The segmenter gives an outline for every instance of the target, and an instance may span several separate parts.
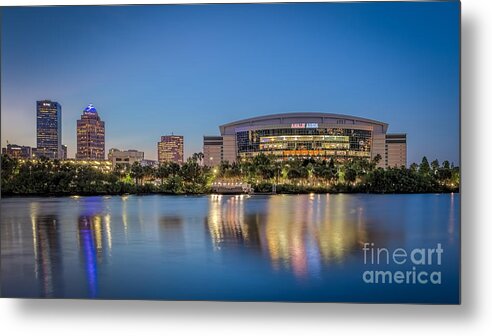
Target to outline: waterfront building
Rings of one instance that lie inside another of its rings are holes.
[[[77,122],[77,146],[76,159],[81,160],[105,160],[105,123],[101,119],[95,107],[90,103],[83,111],[81,118]]]
[[[36,122],[36,138],[37,146],[36,153],[38,157],[46,157],[52,159],[62,159],[62,146],[61,142],[62,132],[61,105],[57,102],[48,100],[36,101],[36,111],[37,115]]]
[[[213,166],[222,161],[233,162],[253,157],[261,153],[274,156],[279,160],[287,160],[295,158],[334,159],[339,162],[357,158],[373,159],[379,154],[381,158],[378,167],[406,166],[406,134],[387,134],[389,125],[383,122],[354,116],[313,112],[298,112],[262,116],[233,122],[219,126],[221,137],[204,136],[204,161],[206,165]]]
[[[204,136],[203,149],[204,158],[203,163],[206,166],[212,167],[220,164],[223,160],[223,140],[222,136]]]
[[[118,164],[122,164],[127,166],[131,166],[134,162],[141,162],[144,158],[144,152],[132,149],[128,150],[121,150],[114,148],[109,150],[108,156],[108,160],[112,162],[113,168]]]
[[[184,137],[177,135],[167,135],[161,136],[161,140],[157,143],[158,155],[158,159],[159,163],[168,162],[174,162],[180,164],[182,164],[184,160]]]
[[[5,155],[9,156],[10,158],[23,159],[30,159],[32,156],[32,150],[30,146],[22,146],[14,144],[7,144],[7,146],[3,148],[2,149],[2,154]]]
[[[407,160],[407,143],[406,134],[386,134],[385,151],[385,156],[383,157],[385,160],[385,167],[399,167],[406,164]]]

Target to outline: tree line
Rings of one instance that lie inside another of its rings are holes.
[[[441,165],[437,159],[429,163],[425,156],[419,165],[414,163],[408,167],[378,168],[379,155],[372,160],[356,159],[339,162],[332,159],[296,159],[285,161],[278,161],[271,157],[261,154],[253,158],[232,163],[222,162],[218,167],[209,167],[201,165],[203,153],[195,153],[182,165],[172,162],[161,163],[157,166],[142,166],[138,161],[130,166],[118,164],[108,171],[75,162],[43,159],[33,160],[19,160],[3,155],[1,165],[1,190],[3,195],[72,195],[141,193],[196,194],[210,193],[213,181],[233,181],[250,183],[257,192],[270,192],[275,184],[278,193],[335,192],[387,193],[459,192],[460,174],[459,168],[445,160]]]

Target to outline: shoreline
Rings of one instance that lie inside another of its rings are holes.
[[[25,194],[6,194],[0,193],[0,198],[48,198],[75,197],[88,197],[111,196],[148,196],[152,195],[171,196],[207,196],[211,195],[234,196],[240,195],[259,196],[288,195],[307,195],[312,194],[321,195],[325,194],[334,195],[344,194],[355,195],[406,195],[429,194],[460,194],[459,190],[455,191],[445,191],[423,192],[396,192],[392,193],[376,192],[331,192],[319,191],[291,192],[265,193],[254,193],[248,194],[242,193],[228,194],[214,193],[210,192],[204,193],[177,193],[155,192],[129,193],[61,193],[37,194],[33,193]]]
[[[103,171],[80,164],[54,164],[47,160],[25,162],[3,155],[2,160],[2,179],[0,197],[26,197],[33,196],[45,197],[122,195],[126,194],[143,195],[153,194],[162,195],[180,195],[235,194],[251,193],[262,194],[354,194],[394,194],[445,193],[458,192],[460,188],[459,168],[453,166],[446,160],[441,166],[436,159],[431,163],[424,157],[420,165],[413,164],[408,168],[376,168],[377,161],[357,160],[335,165],[334,161],[296,160],[280,166],[266,155],[258,156],[251,162],[244,162],[240,165],[232,166],[224,162],[217,168],[199,165],[197,159],[191,159],[182,165],[162,164],[157,167],[145,169],[138,163],[122,170]]]

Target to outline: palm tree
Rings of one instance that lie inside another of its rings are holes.
[[[169,176],[169,168],[167,164],[168,163],[161,163],[157,168],[155,171],[155,174],[156,178],[160,180],[161,187],[164,183],[164,179],[168,178]]]
[[[130,176],[135,179],[135,183],[138,187],[140,180],[141,182],[144,176],[144,170],[140,163],[139,162],[135,162],[131,165],[130,172]]]
[[[279,178],[282,171],[282,163],[279,161],[274,161],[273,166],[273,167],[275,174],[275,183],[278,184],[279,182]]]
[[[149,180],[153,178],[155,175],[155,170],[152,166],[148,165],[144,165],[146,166],[143,166],[143,179]]]

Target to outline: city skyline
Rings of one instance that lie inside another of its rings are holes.
[[[459,9],[450,3],[394,3],[342,5],[327,3],[317,4],[166,6],[76,7],[3,8],[2,39],[2,148],[8,143],[35,147],[35,101],[49,98],[63,105],[63,144],[68,145],[68,157],[74,157],[76,146],[76,122],[83,107],[92,102],[97,107],[106,123],[106,148],[136,149],[145,152],[148,159],[157,159],[155,143],[162,134],[179,134],[185,137],[185,158],[203,150],[203,135],[218,134],[218,125],[236,120],[277,113],[315,111],[359,116],[388,122],[392,133],[404,132],[408,134],[408,163],[419,161],[422,156],[459,163]],[[83,17],[91,17],[90,25],[82,25]],[[45,25],[52,20],[58,20],[60,25]]]

